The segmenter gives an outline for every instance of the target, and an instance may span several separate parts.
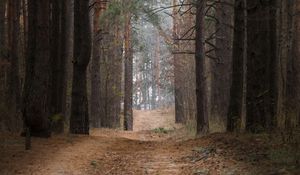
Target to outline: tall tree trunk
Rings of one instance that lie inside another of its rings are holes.
[[[276,8],[275,4],[276,0],[265,1],[255,0],[247,0],[248,12],[248,52],[247,54],[248,58],[247,65],[248,69],[247,80],[247,129],[258,133],[262,128],[271,129],[276,122],[274,117],[275,107],[274,103],[277,86],[275,83],[276,71],[275,73],[276,51]]]
[[[6,100],[4,99],[5,95],[5,66],[6,68],[5,61],[7,61],[3,58],[5,58],[5,39],[6,41],[5,34],[5,22],[6,4],[6,0],[1,0],[0,3],[0,100]]]
[[[207,90],[206,85],[205,66],[205,62],[204,35],[204,18],[205,14],[206,0],[198,0],[197,2],[196,19],[196,46],[195,50],[196,72],[196,85],[197,117],[197,134],[205,134],[209,132],[208,114],[207,107]]]
[[[182,69],[183,69],[182,58],[180,58],[178,54],[174,54],[173,56],[174,62],[174,85],[175,105],[175,122],[178,123],[184,123],[185,119],[184,110],[183,102],[184,104],[183,91],[183,85],[184,81],[182,80],[184,76],[183,75],[184,73]],[[178,12],[178,7],[176,7],[178,4],[177,0],[173,0],[173,29],[172,33],[174,41],[174,50],[179,50],[180,46],[179,39],[178,41],[180,34],[180,28],[184,26],[180,26],[180,16]]]
[[[20,39],[19,51],[20,49],[19,56],[20,56],[19,61],[20,69],[19,67],[20,77],[20,86],[21,90],[22,90],[24,86],[25,72],[26,67],[25,64],[27,48],[27,43],[28,36],[27,38],[28,30],[28,17],[27,12],[28,12],[27,0],[21,0],[21,15],[20,20],[21,18],[20,25],[20,34],[19,41]]]
[[[159,46],[160,46],[160,36],[158,33],[157,38],[157,45],[158,45],[157,47],[158,51],[157,49],[156,65],[155,69],[156,69],[155,75],[156,79],[155,77],[156,83],[155,81],[156,87],[156,95],[157,100],[155,100],[156,105],[154,106],[157,108],[161,107],[161,79],[160,75],[161,71],[161,65],[160,61],[161,57],[161,50]]]
[[[50,122],[48,118],[50,113],[50,109],[48,90],[50,87],[50,83],[49,79],[50,71],[49,67],[50,61],[50,46],[49,35],[50,7],[49,0],[38,1],[34,0],[28,0],[28,51],[26,61],[26,74],[24,88],[23,111],[24,123],[30,130],[32,136],[50,137]]]
[[[246,0],[235,0],[235,7],[234,14],[235,18],[234,20],[235,22],[233,46],[232,65],[233,72],[232,75],[232,82],[230,92],[230,103],[228,113],[227,126],[227,130],[232,132],[235,131],[240,130],[240,131],[245,129],[246,111],[246,89],[247,84],[246,80],[247,68],[246,66],[247,62],[247,4]]]
[[[67,91],[67,80],[67,67],[68,53],[68,48],[69,44],[68,39],[68,9],[67,4],[68,6],[68,0],[61,0],[60,3],[60,25],[61,29],[60,34],[60,58],[61,64],[59,65],[61,78],[60,76],[59,81],[59,88],[62,90],[60,100],[61,100],[60,104],[60,108],[61,109],[57,110],[61,112],[62,119],[62,122],[65,122],[66,118],[66,111]],[[62,124],[61,126],[63,126],[63,123]]]
[[[217,20],[216,25],[216,48],[217,48],[215,52],[217,60],[213,60],[211,64],[212,77],[211,92],[211,103],[210,120],[218,127],[212,129],[217,132],[222,132],[226,131],[228,107],[228,102],[230,98],[230,91],[232,68],[232,30],[230,26],[232,25],[233,13],[233,8],[228,4],[233,4],[233,0],[222,0],[217,4],[216,15]]]
[[[111,126],[112,128],[116,128],[120,127],[120,121],[122,94],[122,78],[123,74],[117,71],[113,71],[113,83],[111,88],[112,90],[112,101],[111,116],[112,114]],[[118,18],[115,23],[116,23],[114,34],[113,48],[114,52],[113,66],[112,70],[122,70],[123,66],[123,40],[122,42],[123,36],[123,30],[121,30],[121,22]],[[131,90],[131,103],[132,103],[132,91],[134,90]],[[131,108],[132,108],[132,104],[131,104]],[[131,70],[133,71],[132,67]]]
[[[99,24],[101,13],[101,2],[97,1],[96,0],[97,5],[96,3],[94,7],[93,24],[93,36],[94,34],[93,41],[93,48],[91,70],[91,123],[93,127],[98,128],[101,126],[101,101],[100,103],[101,98],[100,73],[100,48],[101,48],[100,44],[103,36],[102,37],[102,32],[100,28],[100,24]]]
[[[296,4],[296,10],[298,13],[298,14],[295,21],[296,21],[295,28],[296,34],[295,32],[294,47],[294,51],[295,57],[294,61],[295,81],[296,86],[295,89],[297,88],[297,101],[296,105],[299,106],[300,104],[300,17],[299,13],[300,9],[300,4],[298,1]],[[300,126],[300,112],[298,107],[298,126]]]
[[[124,38],[125,42],[125,83],[124,108],[124,124],[125,130],[129,130],[129,131],[133,130],[133,120],[132,101],[132,97],[133,91],[132,93],[133,83],[133,57],[131,41],[131,13],[129,12],[125,12],[127,13],[125,17],[125,34]]]
[[[51,40],[50,38],[51,46],[51,59],[52,79],[51,86],[52,84],[51,91],[51,112],[53,115],[58,114],[62,111],[60,111],[62,105],[61,104],[61,100],[60,100],[62,89],[59,89],[58,85],[59,83],[60,71],[60,66],[61,62],[60,57],[60,9],[60,0],[52,0],[51,2],[52,6],[51,15]]]
[[[66,35],[62,37],[61,38],[62,40],[65,36],[66,40],[63,41],[66,43],[66,57],[65,74],[64,91],[66,95],[65,94],[64,110],[65,122],[69,124],[71,112],[71,104],[72,90],[71,92],[72,86],[73,66],[72,59],[73,61],[74,39],[73,41],[74,35],[74,0],[66,0]]]
[[[286,124],[287,129],[295,127],[296,125],[300,126],[300,107],[299,109],[300,103],[300,14],[299,16],[300,8],[300,2],[292,0],[293,1],[289,1],[289,14],[292,12],[293,16],[289,15],[289,17],[293,19],[289,19],[291,24],[290,24],[288,33],[293,36],[289,37],[291,42],[289,45],[290,53],[287,58],[287,78],[286,101],[286,115],[287,119]]]
[[[27,46],[27,42],[28,36],[27,38],[28,30],[28,13],[27,0],[22,0],[22,13],[23,17],[22,15],[23,21],[23,39],[24,37],[23,45],[24,55],[26,55]]]
[[[120,21],[117,19],[113,19],[113,21],[107,19],[105,20],[101,20],[101,40],[99,44],[100,58],[100,86],[100,99],[99,103],[100,108],[99,111],[100,113],[98,114],[101,119],[100,127],[115,128],[120,126],[121,98],[121,84],[122,74],[118,70],[122,70],[122,66],[123,60],[122,61],[123,52],[122,54],[123,42],[120,30]]]
[[[277,29],[278,47],[277,52],[276,67],[277,71],[276,74],[277,78],[276,81],[278,88],[278,93],[276,97],[276,101],[275,101],[277,108],[276,112],[277,126],[280,128],[284,128],[285,126],[286,117],[285,113],[286,91],[287,87],[286,89],[287,67],[288,45],[289,40],[288,39],[288,35],[287,31],[289,30],[287,25],[288,21],[288,12],[289,14],[287,7],[287,1],[277,0],[278,6],[277,25]]]
[[[88,111],[87,88],[87,66],[88,66],[91,54],[91,33],[90,29],[89,6],[89,0],[81,0],[79,1],[74,1],[74,49],[73,72],[72,97],[70,125],[70,132],[74,134],[89,134],[89,116]]]
[[[20,94],[19,73],[19,59],[18,55],[19,51],[19,35],[20,23],[19,19],[20,15],[20,1],[18,0],[11,0],[13,1],[9,1],[9,9],[10,13],[9,18],[10,16],[9,22],[10,30],[8,31],[9,37],[9,47],[8,45],[10,67],[9,76],[10,77],[9,84],[7,100],[8,104],[12,107],[13,105],[14,110],[12,111],[17,112],[20,106]]]
[[[155,55],[153,59],[152,66],[153,66],[152,71],[152,89],[151,100],[151,104],[152,110],[156,109],[158,107],[157,100],[159,88],[159,79],[160,69],[159,65],[160,55],[160,38],[159,33],[158,33],[154,35],[156,35],[156,40]]]
[[[5,39],[5,20],[6,4],[6,0],[1,0],[0,3],[0,55],[2,60],[4,55]]]
[[[106,21],[100,20],[100,18],[102,14],[106,9],[107,4],[106,2],[96,1],[97,3],[94,8],[94,12],[93,27],[94,25],[93,34],[94,35],[93,42],[93,51],[91,69],[92,78],[91,83],[91,123],[93,127],[100,128],[106,122],[102,122],[106,116],[104,116],[106,110],[104,103],[104,101],[101,102],[101,98],[102,94],[101,87],[105,86],[107,84],[102,84],[101,81],[101,77],[105,76],[106,75],[102,74],[104,69],[102,71],[103,65],[101,65],[101,60],[102,60],[106,59],[103,57],[105,53],[103,52],[102,48],[106,47],[110,44],[105,42],[107,41],[104,41],[105,35],[103,31],[103,30],[107,30],[106,23]],[[102,92],[106,94],[109,92]],[[102,23],[101,24],[98,22],[102,21]],[[108,73],[106,70],[105,74]]]
[[[58,133],[64,132],[63,131],[64,127],[63,118],[63,113],[62,108],[63,106],[62,101],[63,103],[63,98],[64,74],[64,58],[61,57],[62,47],[63,43],[61,43],[61,37],[63,36],[61,32],[62,27],[61,24],[61,12],[62,6],[61,8],[61,3],[64,3],[64,0],[63,1],[57,0],[52,0],[51,25],[51,66],[52,71],[51,78],[51,87],[50,91],[51,97],[51,117],[53,120],[53,130]]]

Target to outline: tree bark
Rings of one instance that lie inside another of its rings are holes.
[[[19,55],[18,57],[19,49],[19,44],[20,24],[19,18],[20,16],[20,1],[18,0],[11,0],[13,1],[9,1],[9,14],[10,12],[8,25],[10,30],[8,31],[9,37],[9,47],[8,45],[9,59],[10,64],[9,77],[10,77],[8,90],[7,95],[7,103],[9,106],[15,108],[12,110],[16,113],[20,106],[20,94],[19,73]]]
[[[94,10],[93,23],[93,28],[94,26],[93,33],[94,37],[93,38],[93,48],[91,70],[91,118],[91,122],[92,126],[96,128],[100,128],[101,126],[101,101],[100,103],[101,98],[101,94],[100,75],[100,59],[101,61],[100,54],[100,45],[102,38],[101,39],[102,31],[101,31],[99,22],[101,14],[101,3],[97,1],[98,4],[95,4]]]
[[[1,0],[0,3],[0,52],[1,60],[2,60],[4,55],[5,39],[5,20],[6,4],[6,0]]]
[[[67,93],[67,68],[68,52],[68,48],[70,43],[68,41],[68,6],[68,0],[61,0],[60,3],[60,15],[61,13],[60,20],[60,25],[61,29],[60,34],[60,58],[61,64],[59,65],[60,69],[61,76],[59,80],[60,85],[59,86],[62,92],[61,93],[61,98],[60,109],[57,111],[61,111],[62,119],[61,121],[64,122],[66,121],[66,113]]]
[[[255,132],[259,132],[263,129],[272,129],[276,122],[274,117],[275,107],[274,102],[277,89],[276,80],[276,11],[275,0],[266,1],[254,0],[247,0],[248,12],[247,20],[248,26],[248,50],[247,54],[248,58],[247,65],[248,69],[247,80],[247,129]]]
[[[100,48],[101,32],[99,27],[100,13],[101,9],[100,4],[96,4],[94,8],[93,23],[93,28],[94,26],[93,33],[94,37],[93,38],[93,53],[91,63],[91,77],[92,75],[91,84],[91,125],[96,128],[100,128],[101,124],[101,120],[100,113],[101,115],[100,104],[100,95],[101,91],[100,80]]]
[[[79,1],[74,1],[74,49],[73,72],[72,97],[71,111],[70,124],[70,132],[74,134],[89,134],[89,116],[88,111],[87,88],[87,79],[86,75],[87,71],[87,66],[88,66],[91,54],[91,33],[90,29],[89,6],[89,0],[81,0]]]
[[[184,91],[187,89],[184,89],[184,84],[185,82],[184,77],[185,73],[184,70],[185,64],[183,64],[184,59],[183,56],[179,56],[178,54],[174,54],[173,56],[174,62],[174,85],[175,105],[175,122],[178,123],[185,123],[185,121],[186,117],[184,112],[185,108],[184,103]],[[182,18],[178,12],[178,7],[176,7],[179,3],[175,0],[173,0],[173,33],[174,45],[173,49],[176,50],[180,50],[181,46],[180,41],[178,40],[181,34],[180,30],[186,26],[180,25],[183,23],[179,22],[183,19]]]
[[[100,127],[111,128],[116,128],[120,126],[121,100],[122,95],[121,84],[123,74],[121,72],[123,71],[115,71],[118,70],[122,70],[123,66],[123,36],[120,29],[122,24],[118,18],[114,18],[112,19],[101,19],[101,39],[99,44],[100,58],[100,82],[100,99],[99,103],[100,109],[99,108],[100,113],[98,114],[101,119]]]
[[[74,0],[66,0],[66,35],[60,39],[62,39],[66,36],[66,40],[63,41],[66,43],[66,57],[65,74],[64,91],[66,95],[65,94],[64,105],[64,110],[65,122],[69,124],[71,112],[71,108],[72,86],[73,66],[72,59],[73,61],[74,39],[73,41],[74,35]]]
[[[227,118],[228,116],[227,123],[227,130],[232,132],[235,131],[241,131],[245,129],[246,111],[246,93],[247,87],[246,89],[247,84],[246,80],[247,68],[246,63],[247,65],[247,4],[246,0],[236,0],[235,5],[234,16],[235,16],[233,48],[232,63],[232,67],[233,71],[232,76],[232,82],[230,92],[230,103]]]
[[[289,8],[289,14],[292,12],[293,16],[289,15],[292,19],[290,19],[289,34],[293,36],[290,37],[291,43],[289,44],[290,52],[287,58],[287,74],[286,105],[286,124],[285,124],[287,129],[292,128],[296,126],[300,126],[300,107],[299,109],[300,103],[300,14],[299,16],[300,8],[300,1],[290,1]]]
[[[53,124],[51,129],[57,133],[62,133],[64,129],[64,113],[63,108],[64,104],[63,103],[64,95],[65,61],[66,59],[64,55],[65,51],[65,40],[61,39],[65,39],[66,32],[62,33],[65,29],[66,26],[62,26],[65,22],[65,12],[63,15],[63,11],[65,11],[65,0],[52,0],[51,35],[51,67],[52,71],[51,80],[51,88],[50,92],[51,96],[51,119]]]
[[[207,107],[207,92],[206,83],[205,66],[205,62],[204,35],[204,18],[205,14],[206,0],[198,0],[197,2],[196,19],[196,46],[195,50],[196,72],[196,82],[197,114],[197,134],[205,134],[209,132],[208,114]]]
[[[0,3],[0,100],[5,100],[5,72],[6,68],[5,61],[6,63],[5,56],[5,40],[6,42],[5,33],[5,22],[6,4],[6,0],[1,0]]]
[[[210,121],[212,121],[216,127],[210,129],[216,132],[222,132],[226,131],[227,120],[226,116],[227,116],[230,96],[230,92],[232,68],[232,31],[231,27],[233,19],[233,10],[231,6],[227,4],[234,4],[233,0],[222,0],[217,4],[216,15],[216,48],[215,53],[217,60],[213,60],[211,63],[212,80],[211,81],[211,102]]]
[[[124,104],[124,129],[129,131],[133,130],[133,118],[132,103],[132,99],[133,91],[132,93],[133,83],[133,55],[131,41],[131,31],[132,33],[131,26],[131,13],[129,12],[128,11],[125,17],[125,34],[124,38],[125,42],[125,87]]]
[[[23,114],[24,122],[25,126],[29,128],[32,136],[49,137],[51,133],[50,130],[50,123],[49,119],[50,111],[49,97],[48,92],[49,92],[50,84],[49,78],[50,72],[49,66],[50,62],[50,45],[49,36],[50,32],[49,28],[50,14],[50,7],[49,0],[38,1],[34,0],[28,0],[28,49],[26,61],[26,74],[24,88],[23,110]]]

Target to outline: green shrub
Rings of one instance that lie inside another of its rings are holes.
[[[160,133],[167,134],[169,131],[166,129],[161,127],[159,128],[155,128],[154,131],[156,133]]]

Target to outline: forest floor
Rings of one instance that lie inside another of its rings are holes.
[[[90,136],[59,135],[48,139],[32,138],[32,148],[29,152],[24,150],[24,139],[16,135],[8,134],[0,134],[0,175],[22,174],[27,175],[107,175],[111,174],[118,175],[178,175],[193,174],[197,175],[216,174],[232,175],[257,174],[300,174],[299,165],[295,162],[299,155],[299,149],[292,150],[292,155],[289,150],[295,147],[289,147],[285,144],[274,143],[265,135],[254,135],[214,134],[199,138],[194,138],[186,129],[179,125],[174,124],[174,112],[171,110],[160,110],[156,111],[135,111],[134,132],[126,132],[118,130],[114,130],[102,129],[92,130]]]

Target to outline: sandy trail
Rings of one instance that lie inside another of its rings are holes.
[[[174,109],[164,109],[162,110],[140,111],[136,110],[134,112],[134,126],[133,130],[135,131],[152,130],[158,128],[172,129],[180,127],[180,126],[175,124],[175,113]]]
[[[153,174],[157,173],[162,174],[180,174],[178,168],[182,165],[178,165],[172,159],[172,153],[163,149],[171,144],[165,140],[169,137],[166,134],[156,133],[150,130],[161,127],[174,129],[180,127],[174,123],[173,110],[163,110],[159,111],[134,111],[134,132],[127,132],[115,130],[101,129],[92,130],[90,136],[77,136],[71,135],[55,136],[50,139],[33,138],[32,142],[33,148],[29,151],[24,151],[23,143],[23,139],[17,136],[1,137],[2,147],[0,153],[1,157],[0,170],[1,175],[11,174],[62,175],[101,174]]]
[[[269,140],[264,140],[264,137],[249,137],[246,135],[242,137],[237,137],[231,134],[215,134],[197,139],[186,140],[187,136],[185,131],[181,126],[174,124],[174,112],[166,110],[158,111],[135,111],[134,131],[130,132],[126,132],[118,130],[98,129],[92,130],[90,136],[83,136],[65,135],[55,136],[49,139],[32,138],[32,150],[28,151],[24,151],[24,138],[17,136],[0,134],[0,175],[13,175],[17,174],[26,175],[188,175],[192,174],[199,175],[212,175],[267,174],[300,174],[300,169],[296,167],[290,170],[286,167],[272,164],[266,154],[269,148],[267,147]],[[165,133],[156,132],[155,128],[167,128],[172,129],[177,128],[176,130]]]

